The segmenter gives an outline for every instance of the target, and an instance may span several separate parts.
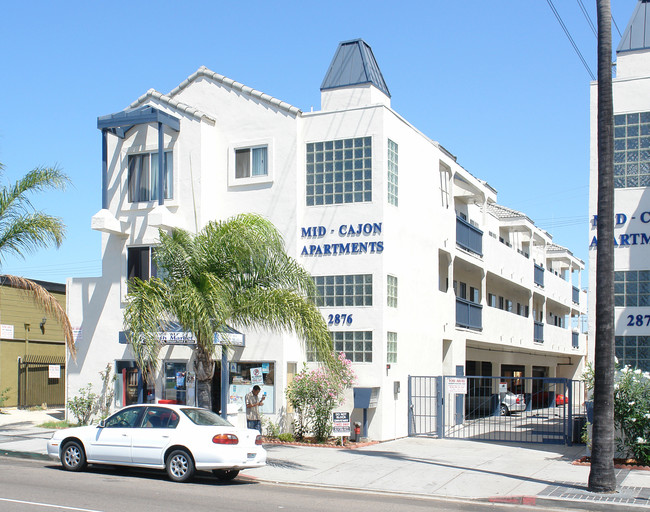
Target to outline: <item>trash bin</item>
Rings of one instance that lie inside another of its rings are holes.
[[[572,439],[572,444],[586,444],[582,440],[582,436],[584,428],[587,423],[587,419],[586,416],[579,415],[581,416],[574,416],[573,420]]]

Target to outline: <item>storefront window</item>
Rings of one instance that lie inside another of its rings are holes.
[[[261,389],[261,395],[267,395],[263,405],[260,409],[260,413],[274,413],[275,395],[275,367],[273,362],[230,362],[229,404],[238,404],[240,412],[245,412],[245,395],[251,391],[253,386],[257,384]]]
[[[164,401],[165,400],[173,401],[171,403],[186,404],[186,381],[187,375],[185,362],[165,362],[165,370],[163,396]]]

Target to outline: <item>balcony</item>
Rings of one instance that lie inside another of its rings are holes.
[[[535,284],[541,286],[539,287],[544,287],[544,269],[541,265],[534,264],[534,282]]]
[[[538,321],[534,322],[534,342],[539,343],[543,343],[544,341],[544,324],[541,322],[536,322]]]
[[[456,300],[456,326],[477,330],[482,330],[482,305],[457,297]]]
[[[482,243],[483,231],[472,225],[459,217],[457,218],[456,243],[462,248],[481,256],[483,255],[482,248]]]

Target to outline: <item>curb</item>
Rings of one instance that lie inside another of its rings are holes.
[[[32,452],[20,451],[8,450],[0,449],[0,456],[15,458],[20,458],[36,460],[53,460],[45,454],[36,453]]]

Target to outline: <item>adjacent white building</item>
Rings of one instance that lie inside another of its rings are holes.
[[[613,80],[614,130],[615,282],[615,352],[619,362],[650,372],[650,25],[650,4],[645,0],[639,0],[616,51],[616,76]],[[591,85],[590,234],[590,299],[595,302],[597,237],[596,223],[598,186],[597,127],[597,82]],[[589,317],[590,333],[595,333],[595,308],[591,307]]]
[[[99,373],[110,361],[118,373],[115,407],[134,401],[193,401],[191,347],[170,333],[161,351],[161,368],[154,382],[143,383],[121,332],[127,278],[151,276],[151,248],[156,246],[158,228],[197,231],[209,221],[255,211],[269,218],[283,232],[288,250],[314,277],[322,295],[321,310],[331,330],[336,350],[346,352],[358,377],[359,397],[367,391],[375,407],[368,409],[368,437],[386,439],[407,435],[407,379],[409,375],[464,375],[574,377],[580,373],[586,352],[585,336],[572,328],[586,311],[586,293],[581,290],[580,273],[585,265],[567,249],[554,244],[550,234],[538,228],[525,214],[497,204],[497,191],[459,165],[451,153],[421,132],[391,108],[390,92],[369,46],[362,39],[340,43],[321,86],[321,111],[307,112],[202,67],[166,95],[151,89],[123,111],[97,119],[103,134],[102,209],[92,218],[92,227],[102,233],[102,277],[69,281],[68,308],[73,325],[80,328],[77,362],[68,365],[69,396],[90,381],[99,384]],[[276,421],[286,417],[285,386],[310,358],[293,336],[243,330],[230,361],[229,410],[236,411],[255,374],[261,374],[267,396],[265,412]],[[341,409],[352,412],[352,421],[361,421],[362,410],[354,408],[353,391]],[[215,375],[215,408],[219,409],[220,376]]]

